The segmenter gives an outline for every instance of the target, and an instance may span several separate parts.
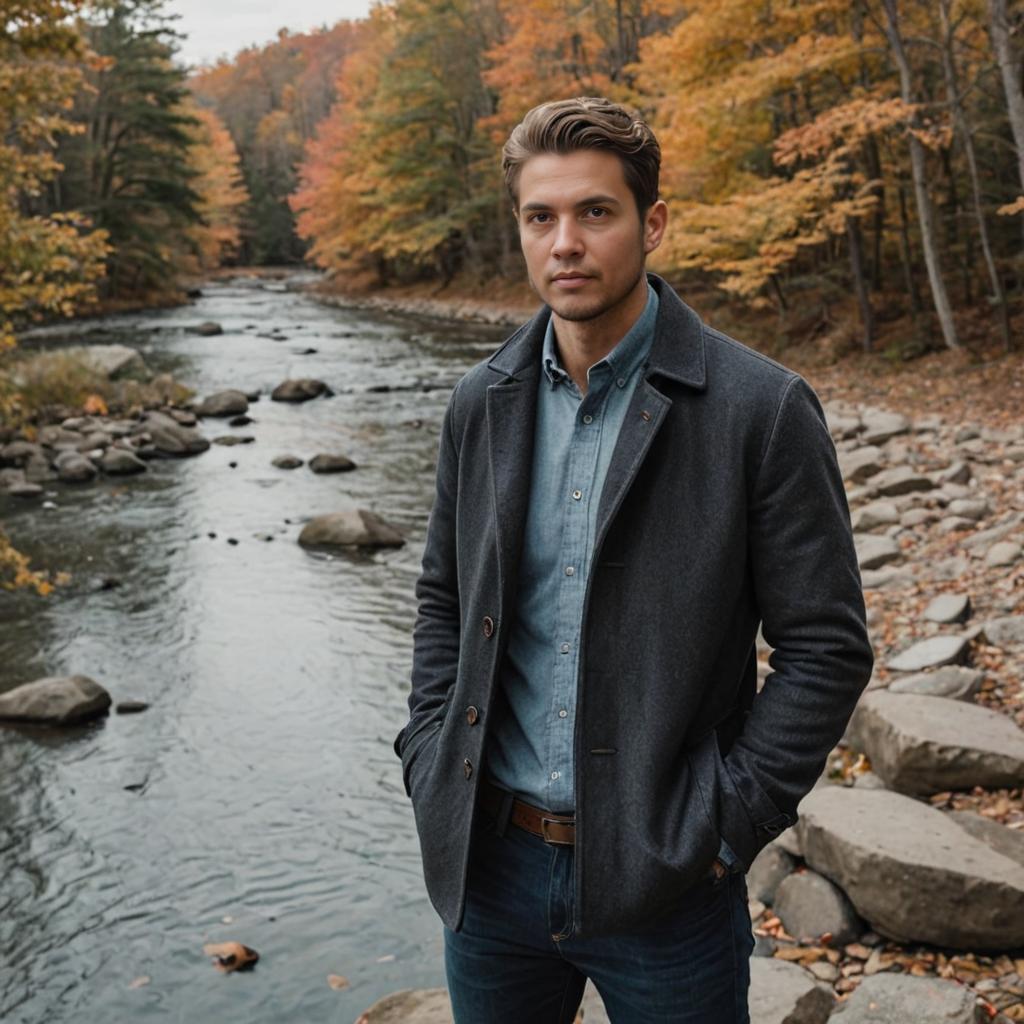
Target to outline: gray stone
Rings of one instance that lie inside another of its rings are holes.
[[[6,493],[12,497],[23,498],[34,498],[40,496],[44,493],[44,489],[40,484],[24,481],[19,483],[13,484],[7,488]]]
[[[146,374],[146,365],[138,351],[123,345],[92,345],[71,347],[63,350],[63,354],[90,368],[103,374],[110,379],[125,376],[140,376]]]
[[[862,438],[866,444],[878,444],[883,443],[893,437],[910,432],[911,423],[907,418],[900,414],[879,410],[871,409],[862,411],[861,417],[864,427]]]
[[[1024,615],[1016,615],[997,618],[986,622],[984,626],[984,633],[987,640],[992,644],[1001,648],[1024,645]]]
[[[210,447],[210,442],[197,430],[181,423],[172,416],[161,412],[151,411],[137,428],[138,431],[148,434],[156,453],[166,457],[184,457],[201,453]]]
[[[831,1018],[834,1024],[979,1024],[988,1018],[976,1006],[975,997],[970,988],[949,980],[892,973],[880,973],[863,979],[850,997]]]
[[[840,786],[815,787],[800,804],[800,831],[804,854],[811,867],[835,881],[875,931],[902,941],[917,941],[961,949],[1010,949],[1024,944],[1024,868],[971,835],[948,816],[925,803],[887,790],[868,791]]]
[[[875,570],[864,570],[861,574],[862,586],[864,590],[875,589],[881,589],[892,586],[905,585],[913,582],[914,578],[913,572],[910,568],[889,566]]]
[[[309,521],[302,530],[299,537],[300,545],[311,548],[326,548],[360,546],[373,547],[398,547],[405,543],[399,532],[371,512],[353,508],[341,512],[319,516]]]
[[[800,838],[799,829],[794,826],[785,830],[771,842],[778,846],[795,858],[802,858],[802,848]]]
[[[948,664],[961,663],[967,655],[968,639],[962,635],[941,634],[917,642],[896,656],[888,660],[887,667],[893,671],[916,672]]]
[[[314,456],[309,463],[309,467],[314,473],[323,474],[353,471],[357,466],[352,460],[343,455],[322,453]]]
[[[293,455],[286,454],[275,457],[272,461],[272,465],[278,468],[289,470],[301,467],[304,463],[302,459]]]
[[[97,475],[96,466],[87,458],[77,452],[62,452],[55,461],[55,466],[59,480],[68,483],[85,483],[93,481]]]
[[[944,698],[879,690],[865,695],[855,709],[849,732],[854,745],[868,755],[873,769],[893,790],[914,795],[927,795],[945,790],[970,789],[977,785],[991,788],[1018,786],[1024,777],[1024,733],[1008,716],[976,704]]]
[[[75,675],[64,677],[47,677],[21,685],[0,695],[0,718],[17,721],[40,722],[56,725],[69,725],[106,713],[111,703],[110,694],[98,683],[86,676]]]
[[[452,1024],[453,1014],[448,994],[445,988],[403,990],[388,994],[375,1002],[358,1017],[358,1024]]]
[[[881,449],[872,446],[858,448],[848,453],[842,453],[838,455],[838,462],[844,481],[860,483],[880,472],[883,466]]]
[[[948,507],[948,511],[953,515],[977,521],[991,514],[991,508],[986,500],[982,498],[960,498],[952,501]]]
[[[823,935],[830,935],[829,944],[838,947],[854,941],[863,930],[863,924],[841,890],[825,877],[812,871],[804,871],[791,874],[780,882],[775,893],[773,909],[782,922],[786,932],[799,940],[819,941]]]
[[[1024,511],[1009,515],[1003,522],[979,532],[972,537],[966,539],[963,543],[964,548],[971,549],[986,547],[1004,539],[1016,531],[1024,521]]]
[[[248,435],[233,435],[229,434],[219,436],[213,439],[213,444],[221,446],[233,446],[252,443],[255,441],[255,437]]]
[[[230,389],[211,394],[195,407],[195,413],[201,417],[227,417],[236,416],[247,412],[249,407],[247,398],[244,393],[238,390]]]
[[[826,410],[826,420],[831,436],[835,439],[847,438],[855,435],[862,425],[859,416]]]
[[[215,336],[223,333],[223,329],[220,324],[212,321],[207,321],[199,324],[192,328],[193,333],[203,336]]]
[[[943,535],[975,529],[977,524],[975,520],[959,516],[944,516],[938,523],[936,528],[937,532]]]
[[[971,608],[970,598],[968,594],[943,593],[934,598],[928,605],[923,614],[926,619],[940,623],[962,623],[970,616]]]
[[[1002,541],[993,545],[988,551],[985,557],[986,564],[993,567],[1000,567],[1013,565],[1021,558],[1022,548],[1019,543],[1012,541]]]
[[[973,836],[983,842],[996,852],[1015,861],[1024,868],[1024,832],[1010,828],[980,814],[967,810],[946,812],[955,822]]]
[[[771,842],[761,850],[751,865],[746,877],[747,887],[749,896],[768,905],[772,905],[775,893],[780,883],[795,870],[796,863],[794,857],[776,842]]]
[[[137,457],[134,453],[122,448],[109,448],[100,459],[100,468],[105,474],[113,476],[118,475],[131,475],[146,472],[148,468],[145,462]]]
[[[901,677],[890,683],[888,687],[889,691],[895,693],[907,693],[961,700],[971,700],[980,688],[984,678],[984,672],[970,667],[951,665],[947,665],[937,669]]]
[[[807,971],[798,965],[771,957],[756,957],[751,959],[749,1001],[751,1024],[825,1024],[835,1005],[835,998],[831,990],[820,983]]]
[[[271,393],[272,401],[297,403],[311,400],[321,395],[330,394],[329,388],[323,381],[306,378],[286,380],[277,386]]]
[[[19,467],[25,467],[31,458],[43,458],[42,445],[23,440],[16,440],[9,443],[0,448],[0,466]]]
[[[29,458],[24,467],[25,476],[27,481],[35,483],[46,483],[57,479],[57,473],[52,469],[48,460],[45,455],[39,454]]]
[[[908,466],[902,465],[885,470],[871,478],[871,485],[877,493],[888,497],[920,491],[928,491],[934,489],[936,485],[931,479]]]
[[[854,786],[863,789],[883,789],[887,788],[883,780],[875,773],[871,771],[866,771],[855,776],[854,781]]]
[[[855,537],[855,545],[859,567],[863,570],[876,569],[903,558],[903,553],[896,541],[891,538],[883,536],[862,534]]]
[[[852,522],[854,531],[865,531],[881,526],[887,526],[900,522],[900,514],[895,504],[890,501],[881,500],[870,503],[855,510],[852,515]]]
[[[972,473],[969,464],[959,460],[952,463],[938,474],[938,481],[942,484],[950,483],[963,484],[967,484],[972,477]]]
[[[934,510],[925,508],[918,507],[909,509],[901,514],[900,521],[900,525],[906,528],[912,528],[923,525],[937,518],[937,514]]]

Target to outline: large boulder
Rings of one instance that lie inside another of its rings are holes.
[[[137,457],[133,452],[123,448],[111,447],[105,452],[100,460],[100,467],[106,475],[131,475],[146,472],[148,468],[145,462]]]
[[[247,412],[249,407],[248,400],[243,392],[233,389],[227,389],[213,394],[205,398],[195,408],[195,413],[201,417],[227,417],[239,415]]]
[[[910,421],[902,414],[875,409],[864,409],[861,414],[863,426],[862,440],[867,444],[880,444],[898,435],[908,433],[911,427]]]
[[[966,658],[969,642],[969,636],[949,634],[941,634],[919,641],[899,654],[888,660],[887,667],[892,670],[903,672],[917,672],[949,664],[960,663]]]
[[[893,790],[914,795],[926,795],[947,790],[1019,785],[1024,776],[1024,733],[1008,716],[976,704],[944,698],[879,690],[865,694],[854,712],[848,733],[853,745],[868,755],[873,769]]]
[[[111,379],[123,376],[143,376],[147,371],[146,364],[138,351],[126,345],[104,345],[77,346],[64,349],[64,355],[72,358],[90,368],[99,372]]]
[[[297,403],[313,399],[321,395],[330,394],[327,384],[321,380],[306,378],[286,380],[273,389],[271,396],[272,401]]]
[[[352,508],[340,512],[315,517],[303,527],[298,540],[303,547],[312,548],[382,547],[401,547],[405,542],[401,534],[370,511]]]
[[[453,1016],[449,997],[445,988],[403,990],[391,993],[378,1000],[358,1017],[356,1024],[452,1024]]]
[[[835,1005],[835,998],[830,988],[820,983],[807,971],[798,965],[770,957],[753,957],[750,963],[750,982],[749,1003],[751,1024],[825,1024]]]
[[[172,416],[162,412],[151,411],[135,430],[148,434],[156,454],[167,457],[183,457],[201,453],[210,447],[210,442],[195,428],[182,424]]]
[[[60,481],[70,483],[87,483],[95,479],[98,473],[96,466],[90,460],[80,453],[72,451],[66,451],[59,454],[54,463]]]
[[[889,684],[889,691],[895,693],[910,693],[961,700],[971,700],[980,687],[984,679],[984,672],[970,667],[955,665],[947,665],[936,669],[900,677]]]
[[[17,687],[0,695],[0,719],[30,722],[43,722],[55,725],[69,725],[106,713],[111,703],[110,694],[98,683],[86,676],[75,675],[64,677],[46,677]]]
[[[864,979],[850,997],[832,1016],[833,1024],[979,1024],[990,1019],[977,1004],[973,992],[965,986],[949,980],[892,973],[879,973]]]
[[[1008,949],[1024,945],[1024,867],[966,831],[954,819],[925,803],[894,792],[827,785],[814,788],[801,803],[799,829],[803,854],[810,866],[839,884],[859,914],[878,932],[901,941],[916,941],[962,949]]]
[[[852,942],[864,931],[863,925],[844,893],[831,881],[814,871],[803,871],[791,874],[780,883],[774,894],[773,908],[788,933],[798,939],[819,942],[824,935],[829,935],[829,943],[836,947]]]

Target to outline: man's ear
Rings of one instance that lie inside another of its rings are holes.
[[[660,245],[667,226],[668,216],[668,206],[663,200],[657,200],[646,212],[644,219],[644,250],[645,254],[652,252]]]

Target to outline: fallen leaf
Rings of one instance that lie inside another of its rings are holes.
[[[254,965],[259,958],[259,954],[250,947],[235,941],[220,943],[209,943],[203,946],[204,953],[215,958],[215,966],[224,972],[249,969]]]
[[[335,990],[342,990],[350,986],[348,979],[343,976],[336,974],[329,974],[327,977],[327,981],[330,987]]]
[[[395,960],[395,954],[386,954],[377,958],[376,963],[382,963],[391,962]]]
[[[151,979],[150,976],[143,975],[137,977],[130,982],[129,987],[132,989],[140,988],[150,983]]]

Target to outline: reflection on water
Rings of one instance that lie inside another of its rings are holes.
[[[416,579],[432,491],[437,432],[449,388],[464,370],[498,344],[501,331],[322,308],[301,294],[234,282],[212,287],[191,307],[91,322],[87,341],[132,344],[155,369],[172,369],[201,395],[230,386],[264,393],[245,429],[207,420],[205,434],[251,433],[255,444],[212,448],[195,459],[156,462],[142,479],[104,481],[82,488],[52,485],[55,510],[0,500],[3,525],[36,563],[73,572],[72,585],[45,603],[25,594],[0,598],[0,690],[45,675],[83,673],[100,681],[118,699],[145,699],[150,709],[61,732],[28,728],[0,729],[0,1019],[11,1024],[75,1022],[348,1022],[384,992],[443,983],[441,926],[425,896],[412,817],[390,742],[405,719]],[[311,556],[295,543],[303,518],[352,504],[370,508],[397,526],[410,541],[404,548],[354,556]],[[250,974],[221,975],[201,951],[205,941],[240,940],[260,951],[261,961]],[[288,452],[307,458],[321,451],[348,454],[358,471],[328,476],[273,468],[271,458]],[[269,390],[291,376],[320,377],[337,395],[298,406],[269,402]],[[203,320],[219,321],[225,334],[201,338],[186,329]],[[346,975],[352,987],[334,992],[325,980],[331,973]],[[116,589],[98,589],[104,576],[119,580]]]

